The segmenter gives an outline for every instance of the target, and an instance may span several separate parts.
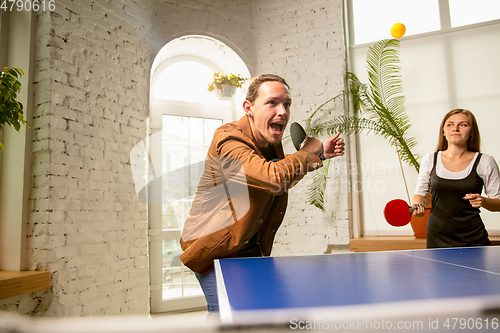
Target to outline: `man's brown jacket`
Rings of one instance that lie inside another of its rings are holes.
[[[264,256],[270,256],[275,235],[282,222],[287,207],[288,190],[309,172],[321,166],[321,160],[313,153],[303,150],[285,157],[281,144],[274,147],[280,161],[266,161],[253,136],[248,118],[244,115],[240,120],[225,124],[216,130],[207,154],[203,173],[191,208],[186,219],[180,243],[184,252],[180,256],[181,261],[194,272],[205,274],[213,269],[213,259],[231,258],[245,245],[260,228],[261,232],[261,251]]]

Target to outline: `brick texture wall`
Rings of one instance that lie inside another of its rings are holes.
[[[0,308],[25,314],[71,316],[149,313],[147,229],[146,205],[136,199],[129,160],[130,149],[139,141],[145,138],[149,93],[149,50],[146,31],[150,31],[150,8],[146,7],[146,1],[80,1],[58,0],[54,12],[40,12],[37,18],[34,116],[31,126],[33,133],[33,158],[30,200],[30,215],[28,240],[31,269],[49,270],[52,274],[52,289],[15,298]]]
[[[255,56],[253,22],[251,10],[252,0],[172,0],[168,1],[153,1],[154,10],[153,19],[154,29],[153,40],[154,56],[165,44],[174,39],[187,35],[206,35],[217,39],[229,46],[242,58],[251,73],[255,73]]]
[[[31,125],[33,133],[29,231],[28,240],[31,269],[49,270],[52,274],[52,289],[0,301],[0,310],[40,316],[81,316],[149,313],[149,279],[146,205],[137,200],[128,157],[132,147],[146,137],[146,122],[149,112],[149,78],[152,60],[164,44],[183,35],[203,34],[219,39],[235,50],[247,64],[252,75],[267,72],[277,73],[285,77],[293,88],[292,120],[303,122],[315,107],[342,89],[344,68],[344,50],[342,34],[341,0],[231,0],[172,0],[168,1],[144,0],[57,0],[53,12],[39,12],[37,16],[34,115]],[[274,255],[324,253],[330,244],[348,244],[348,213],[347,194],[339,188],[328,191],[327,212],[322,212],[306,203],[304,185],[299,185],[291,193],[288,211],[277,238]],[[338,158],[332,168],[331,177],[337,177],[346,159]],[[286,150],[294,152],[289,142]],[[303,184],[311,180],[309,175]]]
[[[292,106],[292,120],[304,124],[310,114],[321,104],[337,94],[343,89],[343,79],[345,71],[345,51],[343,35],[342,0],[301,0],[295,1],[279,0],[275,1],[257,0],[252,2],[252,9],[257,53],[256,55],[257,73],[272,72],[282,75],[291,87],[293,101]],[[340,249],[345,248],[349,242],[348,206],[347,179],[345,173],[345,157],[334,159],[330,169],[330,185],[326,193],[325,212],[307,204],[307,188],[312,180],[312,175],[308,175],[290,191],[288,207],[284,222],[278,232],[273,254],[278,255],[313,254],[325,253],[333,244],[340,245]],[[288,140],[285,151],[290,153],[295,150]],[[341,114],[329,114],[330,118]]]

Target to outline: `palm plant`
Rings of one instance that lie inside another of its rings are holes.
[[[393,39],[384,39],[370,48],[367,54],[367,68],[369,80],[369,84],[365,85],[352,73],[348,72],[346,79],[346,89],[317,108],[308,119],[306,125],[306,131],[311,137],[325,132],[330,136],[337,132],[348,135],[365,131],[372,132],[383,137],[388,140],[389,144],[395,148],[400,161],[401,170],[403,170],[401,160],[414,167],[418,174],[420,165],[417,160],[418,156],[414,155],[411,150],[417,143],[414,137],[408,137],[408,131],[411,125],[405,111],[403,91],[399,64],[399,40]],[[324,167],[315,171],[313,183],[308,187],[307,201],[324,211],[324,195],[329,167],[329,160]],[[330,112],[339,107],[345,108],[350,100],[354,109],[354,116],[342,116],[316,124],[314,120],[322,113]],[[410,203],[409,193],[407,189],[408,198]],[[404,171],[403,176],[406,185]]]

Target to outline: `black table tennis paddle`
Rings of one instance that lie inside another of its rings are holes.
[[[290,124],[290,133],[292,141],[293,144],[297,151],[299,151],[301,147],[301,145],[305,139],[307,137],[306,132],[302,126],[298,123],[294,122]],[[325,160],[325,156],[321,156],[320,158],[321,160]]]
[[[300,150],[300,146],[307,136],[305,131],[302,126],[298,123],[297,122],[293,122],[290,126],[290,133],[293,145],[297,151]]]

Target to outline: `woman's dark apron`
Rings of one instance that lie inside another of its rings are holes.
[[[480,216],[480,212],[479,208],[473,208],[468,200],[461,199],[468,193],[477,193],[481,194],[484,183],[482,179],[477,173],[477,167],[482,154],[478,155],[471,171],[466,178],[454,180],[440,178],[436,173],[436,169],[438,153],[434,153],[434,163],[430,176],[432,192],[432,209],[427,224],[427,248],[459,247],[491,245],[483,222]]]

